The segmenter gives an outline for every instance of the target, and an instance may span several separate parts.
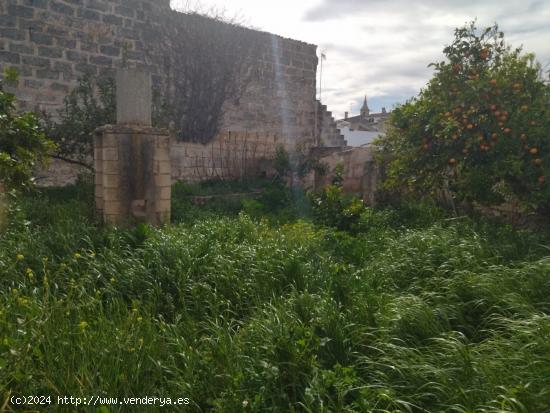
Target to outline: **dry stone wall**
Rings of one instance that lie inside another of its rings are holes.
[[[15,92],[24,110],[43,110],[55,116],[68,92],[77,84],[77,79],[85,74],[114,76],[115,71],[123,66],[145,69],[152,74],[153,87],[160,91],[165,89],[169,77],[166,71],[175,49],[167,33],[184,25],[189,16],[172,10],[168,0],[1,0],[0,5],[0,70],[9,67],[17,68],[21,76]],[[316,46],[259,31],[251,31],[257,38],[261,52],[252,63],[256,74],[237,103],[229,99],[226,105],[221,136],[229,132],[254,134],[266,137],[277,135],[289,143],[304,141],[317,142],[321,133],[324,145],[341,146],[345,144],[333,124],[333,118],[315,100],[317,63]]]

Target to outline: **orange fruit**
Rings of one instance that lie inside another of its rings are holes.
[[[450,158],[448,161],[449,165],[455,165],[457,162],[455,158]]]
[[[542,164],[542,160],[543,159],[537,158],[533,160],[533,163],[538,166]]]
[[[474,125],[472,124],[468,124],[467,127],[467,129],[471,129],[470,130],[474,128]]]
[[[506,128],[502,131],[506,134],[509,134],[512,130],[510,128]]]
[[[536,155],[538,152],[538,148],[534,147],[529,150],[529,151],[532,155]]]
[[[497,84],[497,80],[495,79],[491,79],[490,82],[491,85],[496,86]]]
[[[523,133],[520,135],[520,139],[522,140],[526,140],[527,137],[525,133]]]

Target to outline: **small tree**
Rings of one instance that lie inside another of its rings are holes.
[[[452,200],[498,205],[503,202],[513,200],[533,209],[548,210],[550,203],[550,187],[547,181],[550,171],[550,88],[532,54],[522,54],[520,49],[512,49],[504,44],[503,35],[496,25],[481,32],[472,24],[456,30],[454,42],[445,48],[446,61],[431,64],[435,69],[435,75],[418,96],[392,112],[390,132],[380,142],[383,151],[391,153],[392,157],[388,170],[387,186],[404,189],[422,195],[438,193],[450,194]]]
[[[64,106],[58,113],[58,118],[54,121],[48,114],[42,114],[48,135],[55,143],[57,148],[52,157],[71,163],[80,165],[92,170],[93,160],[93,135],[96,128],[108,124],[116,123],[116,88],[114,79],[108,76],[97,78],[86,75],[78,80],[78,85],[64,98]]]
[[[7,190],[17,190],[28,188],[32,183],[33,170],[44,163],[47,156],[55,147],[45,136],[34,113],[17,113],[15,105],[15,95],[4,90],[4,82],[17,82],[17,71],[7,69],[4,74],[4,81],[0,80],[0,184]]]
[[[166,34],[170,41],[169,57],[165,60],[164,70],[168,77],[163,97],[169,103],[163,105],[171,109],[166,116],[174,121],[180,139],[190,141],[206,143],[213,139],[220,130],[228,105],[238,105],[239,101],[253,77],[251,58],[259,51],[256,33],[240,25],[234,20],[228,19],[222,14],[210,13],[206,15],[191,10],[183,22],[176,23],[172,32]]]

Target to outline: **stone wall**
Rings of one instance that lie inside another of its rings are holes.
[[[152,73],[153,87],[160,91],[165,89],[170,76],[166,71],[175,50],[167,33],[185,25],[190,16],[170,9],[169,0],[1,0],[0,5],[0,72],[5,67],[17,68],[21,76],[15,92],[22,108],[26,110],[43,110],[55,116],[66,95],[77,83],[77,79],[85,74],[114,76],[116,70],[124,65],[144,69]],[[251,30],[260,45],[260,52],[251,63],[256,74],[237,103],[227,99],[220,137],[228,133],[262,137],[270,144],[276,135],[289,144],[304,141],[330,146],[344,146],[345,142],[336,128],[330,112],[315,100],[317,63],[316,46],[264,32]],[[48,184],[68,183],[76,179],[77,168],[54,161],[51,168],[60,177],[42,173],[41,182]],[[187,152],[197,151],[195,144],[188,144]],[[175,165],[186,165],[191,161],[183,159]],[[177,171],[173,175],[180,178],[188,175]],[[185,153],[177,144],[175,150],[177,154]],[[233,30],[249,30],[236,27]],[[219,162],[211,159],[210,164]]]
[[[331,184],[334,175],[334,171],[337,165],[342,165],[344,169],[343,174],[343,192],[350,194],[355,194],[364,200],[367,205],[375,205],[377,200],[377,195],[383,175],[382,167],[374,160],[375,150],[371,145],[343,150],[335,148],[323,148],[313,151],[313,155],[326,165],[329,172],[322,176],[313,171],[306,179],[305,185],[310,189],[320,190],[325,186]]]
[[[167,63],[173,50],[170,39],[166,38],[167,27],[185,26],[188,15],[171,10],[168,0],[3,0],[0,4],[0,68],[8,66],[17,68],[21,75],[17,96],[26,109],[43,109],[54,113],[61,106],[63,98],[76,83],[77,78],[84,74],[111,74],[123,64],[149,70],[153,75],[153,84],[159,86],[167,75]],[[254,63],[258,74],[252,81],[237,105],[228,103],[223,124],[225,131],[248,131],[286,135],[291,139],[311,138],[314,133],[316,108],[315,102],[317,61],[316,46],[258,31],[252,31],[258,39],[261,52]]]
[[[171,148],[172,170],[172,180],[197,181],[212,179],[220,179],[233,180],[240,179],[246,176],[267,176],[273,173],[272,164],[270,160],[274,158],[278,144],[284,146],[284,140],[277,135],[245,132],[230,132],[221,134],[206,146],[198,143],[179,142],[173,141]]]

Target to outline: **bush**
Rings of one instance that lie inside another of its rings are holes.
[[[30,113],[16,114],[15,95],[4,91],[4,82],[17,82],[17,72],[7,69],[4,74],[4,81],[0,80],[0,180],[6,190],[28,188],[32,183],[33,170],[44,163],[47,155],[55,147],[44,135],[34,114]]]
[[[114,77],[104,77],[96,78],[90,75],[86,75],[78,79],[78,85],[64,98],[64,107],[59,112],[59,121],[54,122],[48,114],[42,112],[42,120],[45,125],[48,136],[58,145],[54,156],[60,159],[92,168],[91,160],[93,160],[93,137],[96,129],[104,125],[116,123],[116,87]]]

